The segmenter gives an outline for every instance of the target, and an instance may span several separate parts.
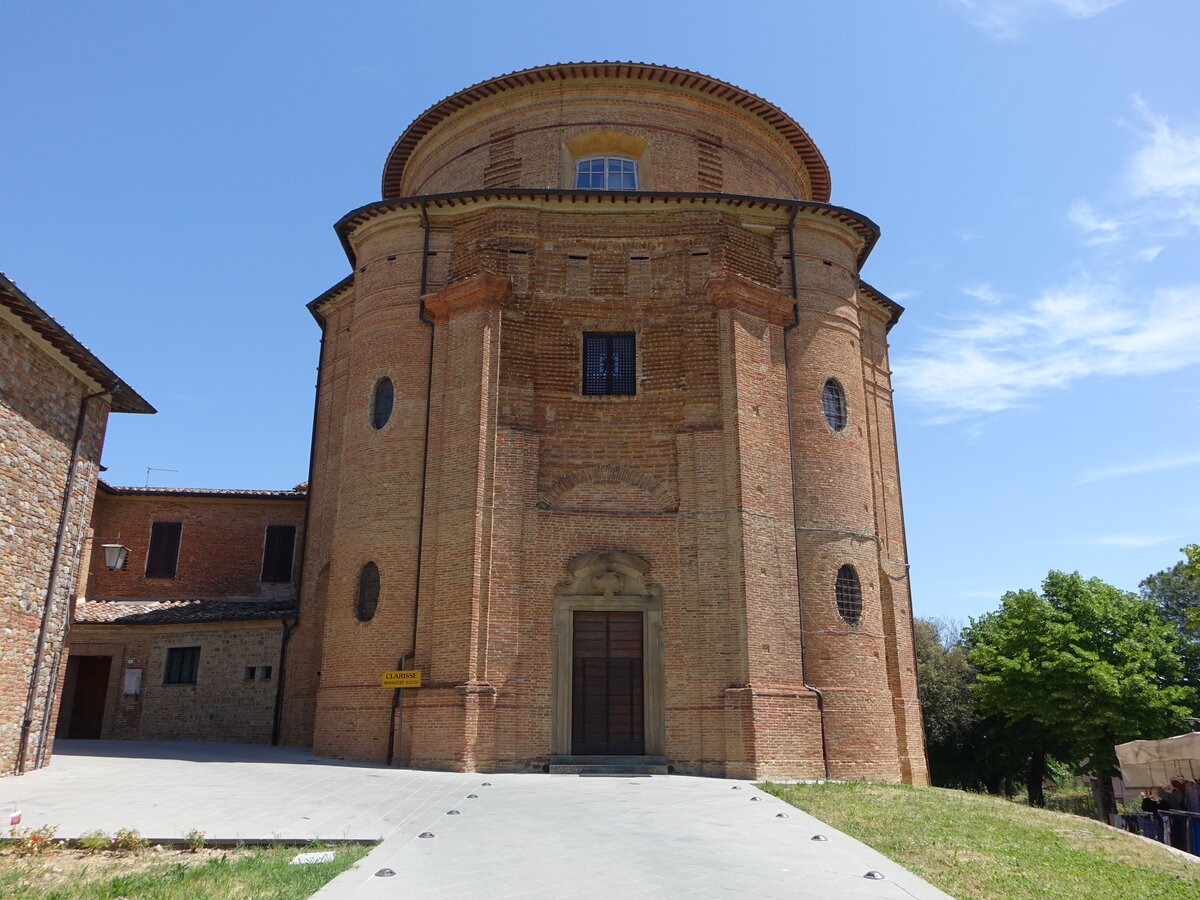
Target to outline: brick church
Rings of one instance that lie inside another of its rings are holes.
[[[926,781],[886,338],[902,309],[858,277],[879,231],[865,216],[831,204],[829,168],[806,132],[773,104],[705,74],[643,63],[547,65],[483,81],[428,108],[397,140],[383,167],[382,199],[353,210],[336,224],[353,273],[308,304],[323,333],[298,628],[291,638],[281,715],[283,741],[311,745],[318,754],[438,769],[524,770],[625,758],[686,773]],[[379,687],[382,670],[420,669],[423,685],[399,695]]]
[[[64,736],[240,739],[311,746],[318,755],[415,767],[490,771],[572,771],[603,764],[707,775],[928,781],[914,664],[911,609],[887,345],[901,308],[859,277],[879,233],[871,219],[830,203],[830,170],[806,131],[775,105],[730,84],[687,70],[636,63],[551,64],[478,83],[428,108],[401,134],[384,163],[381,200],[354,209],[336,224],[352,273],[308,305],[322,332],[310,480],[293,491],[191,491],[101,487],[93,529],[99,537],[123,536],[130,562],[109,572],[95,549],[86,599],[77,604],[58,726]],[[382,688],[381,672],[419,669],[420,688]],[[205,542],[229,546],[220,570],[205,570]]]

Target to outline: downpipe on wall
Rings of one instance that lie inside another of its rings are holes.
[[[24,774],[38,685],[41,679],[41,668],[61,573],[66,531],[74,489],[80,448],[87,419],[88,406],[91,400],[114,393],[122,384],[118,381],[109,387],[84,396],[81,400],[73,437],[71,455],[66,476],[65,487],[57,527],[56,537],[43,607],[38,639],[29,677],[29,684],[22,721],[18,750],[13,769],[14,774]],[[55,684],[47,684],[46,705],[52,705],[54,697]],[[68,625],[68,621],[64,626],[64,639]]]

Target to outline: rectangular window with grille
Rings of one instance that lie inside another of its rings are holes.
[[[168,685],[173,684],[197,684],[198,666],[201,647],[197,646],[177,647],[168,648],[164,673],[163,683]]]
[[[267,525],[264,543],[261,578],[262,582],[285,583],[292,581],[293,562],[296,528],[291,525]]]
[[[153,522],[151,532],[145,574],[147,578],[175,578],[181,537],[182,522]]]
[[[633,332],[590,332],[583,335],[583,377],[582,394],[591,396],[610,395],[636,395],[635,336]]]

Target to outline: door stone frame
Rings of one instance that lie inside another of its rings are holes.
[[[643,703],[645,756],[665,756],[665,685],[663,651],[663,594],[661,585],[644,580],[651,568],[642,558],[617,551],[583,553],[566,566],[572,578],[556,585],[553,618],[552,731],[552,755],[572,756],[573,631],[572,622],[574,610],[601,611],[637,611],[643,613]]]

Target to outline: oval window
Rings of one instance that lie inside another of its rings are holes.
[[[861,588],[858,576],[853,566],[848,564],[840,567],[837,574],[835,589],[836,601],[839,615],[849,624],[857,625],[862,618],[863,604]]]
[[[361,621],[368,621],[372,619],[375,613],[378,603],[380,588],[380,574],[378,568],[374,562],[368,562],[363,567],[359,576],[357,596],[355,602],[355,615]]]
[[[390,378],[384,377],[376,383],[373,394],[371,413],[371,424],[376,429],[381,429],[389,420],[392,412],[394,399],[394,388]]]
[[[840,383],[834,379],[829,379],[825,384],[822,390],[822,400],[823,410],[828,423],[833,430],[840,431],[847,425],[847,408],[845,392]]]

